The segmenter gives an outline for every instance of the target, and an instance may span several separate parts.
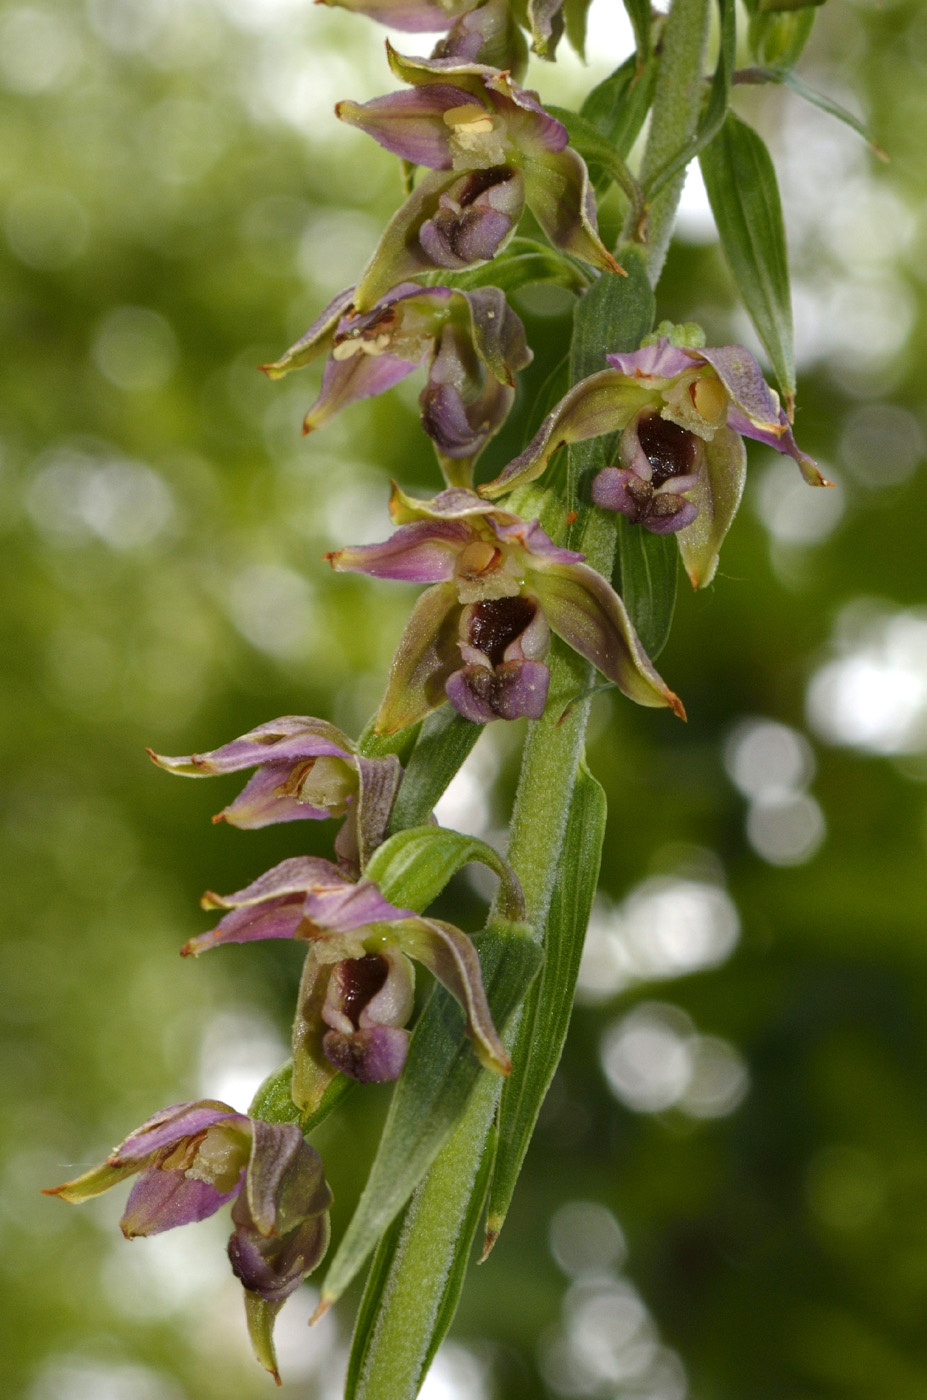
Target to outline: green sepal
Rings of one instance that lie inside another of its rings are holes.
[[[769,356],[787,405],[793,400],[796,385],[790,288],[784,224],[775,168],[764,142],[754,129],[729,112],[719,134],[700,154],[700,165],[724,251],[746,309]]]
[[[406,1261],[405,1249],[416,1222],[417,1195],[398,1216],[381,1240],[369,1272],[356,1320],[345,1385],[345,1400],[362,1400],[364,1387],[368,1382],[368,1363],[382,1308],[392,1293],[394,1282],[401,1282]],[[485,1146],[476,1178],[455,1236],[449,1240],[441,1289],[429,1334],[418,1339],[419,1353],[410,1391],[417,1395],[435,1355],[449,1328],[456,1310],[487,1195],[493,1160],[495,1136],[492,1129]]]
[[[487,1211],[485,1257],[501,1230],[534,1128],[560,1058],[568,1029],[584,939],[598,878],[606,818],[606,799],[601,786],[582,763],[574,789],[559,866],[560,874],[554,887],[544,940],[545,958],[543,969],[528,993],[511,1054],[514,1068],[502,1091],[498,1121],[498,1140]]]
[[[524,919],[524,901],[519,883],[505,860],[490,846],[478,838],[436,826],[420,826],[399,831],[381,845],[369,862],[365,874],[378,885],[384,898],[396,906],[420,913],[430,905],[452,877],[465,865],[472,862],[484,863],[499,876],[501,886],[499,903],[505,917],[511,920]]]
[[[357,1208],[331,1264],[322,1291],[322,1307],[331,1304],[342,1294],[432,1164],[463,1112],[482,1071],[466,1034],[464,1012],[449,993],[437,986],[411,1038],[407,1062],[393,1096],[377,1155]],[[473,939],[480,955],[484,985],[495,1026],[502,1030],[537,974],[543,957],[540,947],[531,940],[527,926],[497,920]]]
[[[621,158],[627,157],[643,126],[652,103],[658,64],[650,57],[642,66],[633,55],[588,93],[579,114],[597,129]],[[593,174],[594,160],[589,168],[595,184],[598,178]]]
[[[630,204],[635,224],[639,223],[643,213],[643,194],[639,184],[627,165],[607,138],[603,136],[592,122],[582,116],[560,107],[548,105],[547,111],[563,124],[568,132],[571,146],[576,149],[586,162],[593,182],[598,192],[613,182],[618,184]]]
[[[685,169],[690,162],[718,133],[726,118],[735,65],[736,27],[735,0],[718,0],[720,16],[720,40],[719,53],[706,104],[694,135],[677,153],[652,175],[645,185],[645,195],[649,203],[678,174]]]
[[[136,1161],[120,1165],[113,1165],[108,1161],[59,1187],[44,1189],[43,1194],[57,1196],[70,1203],[78,1204],[104,1193],[128,1177],[143,1169],[145,1163]]]
[[[624,0],[624,6],[633,27],[638,54],[643,58],[649,53],[651,45],[651,35],[652,15],[651,0]]]
[[[592,0],[563,0],[562,12],[563,16],[566,36],[571,46],[583,62],[586,62],[585,43],[586,45],[588,12]],[[648,5],[650,0],[644,0]]]
[[[298,1123],[305,1135],[318,1126],[356,1085],[356,1081],[344,1075],[337,1075],[328,1086],[320,1100],[311,1113],[303,1115],[292,1097],[293,1060],[288,1059],[265,1079],[256,1092],[249,1108],[249,1116],[271,1123]]]
[[[448,705],[433,713],[423,722],[417,743],[406,764],[404,776],[392,811],[390,829],[391,834],[426,823],[434,807],[469,754],[483,730],[483,726],[465,718]]]
[[[278,1386],[282,1384],[277,1364],[276,1352],[273,1337],[273,1330],[277,1314],[283,1306],[282,1302],[270,1303],[253,1291],[244,1289],[244,1297],[246,1318],[249,1337],[255,1358],[258,1362],[274,1379]]]

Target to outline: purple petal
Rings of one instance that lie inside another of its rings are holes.
[[[670,380],[694,368],[698,362],[696,356],[702,356],[702,352],[693,352],[673,346],[666,337],[661,337],[655,344],[649,345],[632,352],[607,354],[606,358],[609,364],[623,375],[632,379]]]
[[[766,382],[756,358],[744,347],[737,345],[707,347],[693,353],[714,369],[735,407],[747,420],[753,428],[772,433],[776,438],[780,437],[787,424],[778,402]],[[736,431],[747,431],[732,424]]]
[[[518,171],[503,167],[494,170],[460,174],[454,171],[428,171],[390,221],[356,288],[354,304],[361,312],[369,309],[402,279],[438,268],[456,269],[490,258],[506,241],[521,214],[524,203],[523,181]],[[419,235],[426,224],[430,230],[422,241]],[[481,227],[490,218],[492,226]]]
[[[410,911],[396,908],[383,898],[376,884],[366,879],[356,884],[346,882],[340,889],[331,889],[307,894],[303,908],[304,917],[323,932],[348,933],[371,924],[388,922],[406,917]]]
[[[509,137],[518,148],[520,156],[560,152],[568,146],[569,138],[566,127],[542,107],[537,91],[524,89],[512,81],[508,74],[487,72],[484,80],[491,102],[503,120]]]
[[[394,29],[405,32],[434,33],[449,29],[461,7],[457,4],[443,4],[438,0],[320,0],[330,6],[360,13]]]
[[[462,522],[424,520],[419,522],[401,526],[389,540],[371,546],[348,547],[326,555],[335,571],[363,572],[374,577],[425,583],[439,583],[453,578],[456,556],[472,538],[472,530]]]
[[[349,358],[341,359],[330,357],[326,364],[320,394],[304,418],[303,427],[304,435],[317,430],[344,408],[352,404],[388,391],[414,371],[424,359],[424,355],[412,360],[388,352],[372,355],[364,352],[357,341],[358,351]]]
[[[548,666],[541,662],[512,660],[492,668],[478,665],[469,665],[455,672],[446,683],[447,697],[454,708],[464,717],[476,723],[488,723],[495,719],[513,720],[519,718],[540,719],[544,712],[550,678]]]
[[[554,563],[568,563],[581,562],[585,555],[556,546],[537,521],[527,522],[507,512],[488,508],[487,519],[500,540],[508,544],[518,545],[528,555]]]
[[[143,1172],[133,1186],[120,1225],[126,1238],[151,1235],[207,1218],[238,1194],[240,1183],[231,1191],[222,1194],[209,1182],[186,1176],[183,1171],[159,1169],[155,1167]]]
[[[339,102],[335,109],[336,115],[347,123],[361,128],[387,150],[415,164],[438,170],[452,167],[451,128],[444,120],[444,113],[453,109],[473,105],[473,97],[464,89],[445,83],[433,83],[426,86],[387,95],[362,104],[347,101]]]
[[[140,1162],[164,1148],[178,1144],[186,1138],[197,1136],[215,1124],[233,1121],[244,1128],[249,1122],[249,1118],[220,1101],[202,1100],[174,1105],[155,1114],[128,1136],[112,1154],[109,1160],[113,1164]]]
[[[336,1069],[362,1083],[390,1082],[398,1078],[404,1065],[408,1050],[409,1033],[403,1029],[386,1026],[377,1026],[372,1028],[346,1033],[330,1030],[324,1035],[322,1043],[325,1056]]]
[[[303,896],[291,896],[276,899],[270,898],[261,904],[237,909],[223,918],[215,929],[190,939],[181,949],[182,956],[196,956],[218,945],[282,938],[293,939],[303,924]]]
[[[295,762],[314,757],[325,756],[350,757],[354,747],[342,732],[326,721],[304,716],[285,716],[263,724],[216,750],[182,757],[167,757],[148,751],[154,762],[167,770],[189,776],[209,776],[234,772],[261,764]]]
[[[351,883],[329,862],[317,857],[294,857],[283,861],[241,890],[225,897],[209,891],[203,898],[203,907],[236,909],[243,906],[259,904],[274,897],[303,895],[311,891],[316,893],[331,888],[336,890]]]
[[[430,381],[420,396],[422,427],[435,443],[439,453],[455,460],[467,458],[475,460],[489,439],[501,426],[507,416],[514,398],[514,391],[489,379],[482,394],[471,403],[466,405],[457,386]]]
[[[520,172],[504,168],[472,172],[440,195],[435,215],[423,222],[419,230],[419,244],[434,267],[458,270],[492,259],[508,239],[521,215],[524,203],[524,184]]]
[[[593,502],[600,507],[622,513],[634,524],[639,524],[651,532],[659,534],[674,533],[690,525],[696,518],[698,507],[683,497],[682,491],[692,489],[697,483],[697,476],[670,478],[673,490],[668,490],[668,485],[655,490],[650,482],[629,468],[612,468],[604,468],[593,480],[591,492]]]
[[[517,79],[523,74],[527,64],[527,46],[506,0],[487,0],[482,5],[459,18],[445,39],[439,41],[432,53],[430,62],[433,67],[453,66],[461,62],[476,63],[511,72]]]
[[[294,771],[294,764],[266,763],[252,777],[237,798],[212,820],[221,820],[240,829],[258,829],[271,824],[304,819],[323,820],[332,815],[327,807],[315,807],[289,794],[281,794],[280,789],[291,777]]]

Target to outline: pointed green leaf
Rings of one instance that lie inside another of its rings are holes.
[[[391,833],[426,823],[436,804],[472,749],[484,727],[466,719],[448,705],[430,715],[423,723],[417,744],[406,764],[404,777],[392,811]]]
[[[589,92],[579,114],[594,126],[609,143],[619,157],[626,158],[642,128],[652,102],[657,70],[657,66],[652,58],[640,67],[637,57],[633,55],[615,71]]]
[[[673,535],[659,535],[634,525],[622,516],[616,516],[617,544],[614,587],[621,595],[643,646],[651,660],[655,659],[668,639],[675,608],[678,579],[678,549]]]
[[[436,826],[421,826],[397,832],[379,847],[367,866],[366,876],[377,883],[385,899],[398,907],[421,912],[429,906],[450,880],[465,865],[472,862],[486,864],[501,880],[500,905],[509,919],[524,918],[524,903],[519,884],[507,862],[489,845],[478,838]]]
[[[808,102],[850,127],[866,141],[881,160],[887,161],[888,157],[883,149],[877,144],[866,125],[840,104],[812,88],[790,68],[785,70],[768,70],[768,76],[770,80],[784,85]]]
[[[443,1158],[453,1156],[454,1135],[411,1201],[383,1237],[375,1255],[356,1320],[346,1380],[345,1400],[356,1400],[382,1393],[384,1361],[391,1372],[390,1380],[399,1390],[404,1380],[409,1397],[417,1395],[437,1351],[448,1330],[455,1313],[487,1193],[493,1158],[494,1135],[490,1132],[474,1181],[446,1182]],[[413,1301],[429,1308],[428,1324],[418,1333],[403,1327],[398,1357],[389,1333],[389,1318],[381,1325],[386,1307],[395,1308],[398,1291],[415,1294]],[[421,1297],[414,1256],[429,1203],[425,1194],[439,1198],[438,1228],[443,1238],[437,1241],[429,1230],[428,1282],[432,1284],[432,1297]],[[436,1297],[433,1285],[434,1271],[442,1278],[442,1286]],[[461,1201],[449,1199],[448,1185],[456,1185]]]
[[[748,125],[730,112],[719,134],[700,154],[701,168],[724,251],[748,313],[767,352],[787,403],[795,394],[795,376],[791,300],[784,223],[774,164],[761,137]]]
[[[650,0],[624,0],[624,5],[634,30],[636,46],[639,54],[646,56],[649,52],[651,45],[651,34],[652,12]]]
[[[572,1011],[573,996],[587,924],[597,884],[606,816],[605,794],[595,778],[581,765],[571,803],[557,882],[554,887],[544,942],[545,960],[542,972],[528,993],[512,1050],[513,1072],[503,1087],[498,1120],[498,1143],[488,1206],[486,1247],[490,1248],[501,1229],[539,1113],[560,1059]]]
[[[428,1170],[461,1117],[481,1076],[491,1084],[494,1078],[479,1065],[466,1034],[464,1015],[458,1003],[442,987],[436,987],[412,1036],[406,1065],[395,1091],[375,1161],[353,1217],[330,1266],[323,1289],[322,1305],[331,1304],[344,1291]],[[501,919],[473,938],[480,955],[484,985],[495,1025],[502,1031],[538,971],[542,956],[540,948],[531,940],[524,925],[505,924]]]

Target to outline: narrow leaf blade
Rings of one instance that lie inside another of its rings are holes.
[[[602,788],[583,765],[579,771],[569,813],[558,880],[554,888],[546,931],[544,968],[527,996],[512,1052],[513,1072],[503,1088],[498,1121],[498,1142],[488,1205],[486,1248],[490,1249],[503,1225],[537,1118],[561,1056],[569,1024],[582,947],[598,879],[607,805]]]
[[[345,1400],[362,1400],[379,1381],[377,1374],[384,1361],[376,1356],[377,1343],[384,1344],[377,1327],[385,1307],[406,1279],[409,1248],[413,1243],[421,1194],[433,1180],[430,1173],[407,1206],[397,1217],[379,1244],[368,1277],[355,1324],[345,1386]],[[434,1299],[429,1327],[416,1339],[415,1354],[406,1361],[408,1395],[417,1395],[436,1353],[453,1320],[486,1199],[492,1167],[495,1137],[491,1130],[462,1213],[448,1223],[441,1260],[429,1260],[442,1279],[439,1295]]]
[[[719,134],[700,154],[700,163],[709,198],[724,250],[746,309],[767,352],[786,400],[794,398],[795,384],[792,314],[785,232],[775,168],[763,140],[752,128],[730,112]]]
[[[669,636],[675,608],[679,574],[677,545],[673,535],[658,535],[635,525],[620,516],[616,518],[617,544],[614,586],[621,595],[644,649],[652,660],[658,656]]]
[[[596,128],[621,158],[627,157],[642,128],[653,99],[657,65],[651,58],[641,66],[633,55],[616,70],[589,92],[579,114]]]
[[[391,831],[395,833],[409,827],[417,826],[427,821],[434,807],[474,746],[483,727],[466,719],[447,705],[431,715],[423,722],[417,742],[407,762],[403,779],[391,815]]]
[[[323,1306],[334,1302],[347,1287],[432,1164],[463,1112],[482,1071],[466,1036],[463,1011],[442,987],[436,987],[411,1039],[407,1063],[395,1091],[380,1145],[359,1204],[328,1270],[322,1294]],[[539,969],[543,954],[524,929],[499,921],[473,939],[480,953],[484,985],[495,1025],[503,1029]]]

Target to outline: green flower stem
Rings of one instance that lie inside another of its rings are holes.
[[[673,0],[665,27],[649,132],[642,163],[640,182],[646,191],[650,180],[687,145],[695,132],[704,94],[703,76],[711,0]],[[656,285],[666,258],[685,175],[683,169],[661,190],[650,206],[645,227],[634,227],[630,218],[623,232],[623,240],[641,243],[644,248],[651,285]]]
[[[498,1079],[482,1074],[463,1117],[410,1202],[351,1400],[414,1400],[431,1357],[450,1320],[449,1279],[470,1239],[462,1238],[474,1214],[473,1192],[479,1189],[500,1088]],[[582,757],[590,705],[591,665],[555,639],[549,661],[551,676],[547,713],[529,727],[512,819],[508,859],[520,879],[534,938],[543,943],[564,847],[568,817]],[[603,346],[634,349],[652,326],[653,304],[650,289],[660,276],[683,177],[670,182],[654,202],[647,241],[628,250],[631,259],[640,258],[627,278],[603,276],[577,305],[571,353],[571,382],[598,369]],[[675,0],[667,25],[662,72],[646,160],[651,172],[666,164],[691,138],[698,118],[709,0]],[[596,444],[582,444],[571,450],[564,505],[577,513],[568,537],[593,568],[610,578],[617,546],[613,521],[585,506],[577,484],[595,464]],[[520,1016],[515,1013],[503,1038],[510,1052],[517,1039]]]
[[[431,1358],[432,1342],[460,1244],[461,1231],[475,1223],[470,1206],[486,1142],[492,1125],[502,1081],[497,1076],[483,1073],[462,1118],[413,1197],[404,1217],[390,1271],[390,1280],[351,1400],[415,1400]],[[485,1192],[485,1177],[479,1195]]]

